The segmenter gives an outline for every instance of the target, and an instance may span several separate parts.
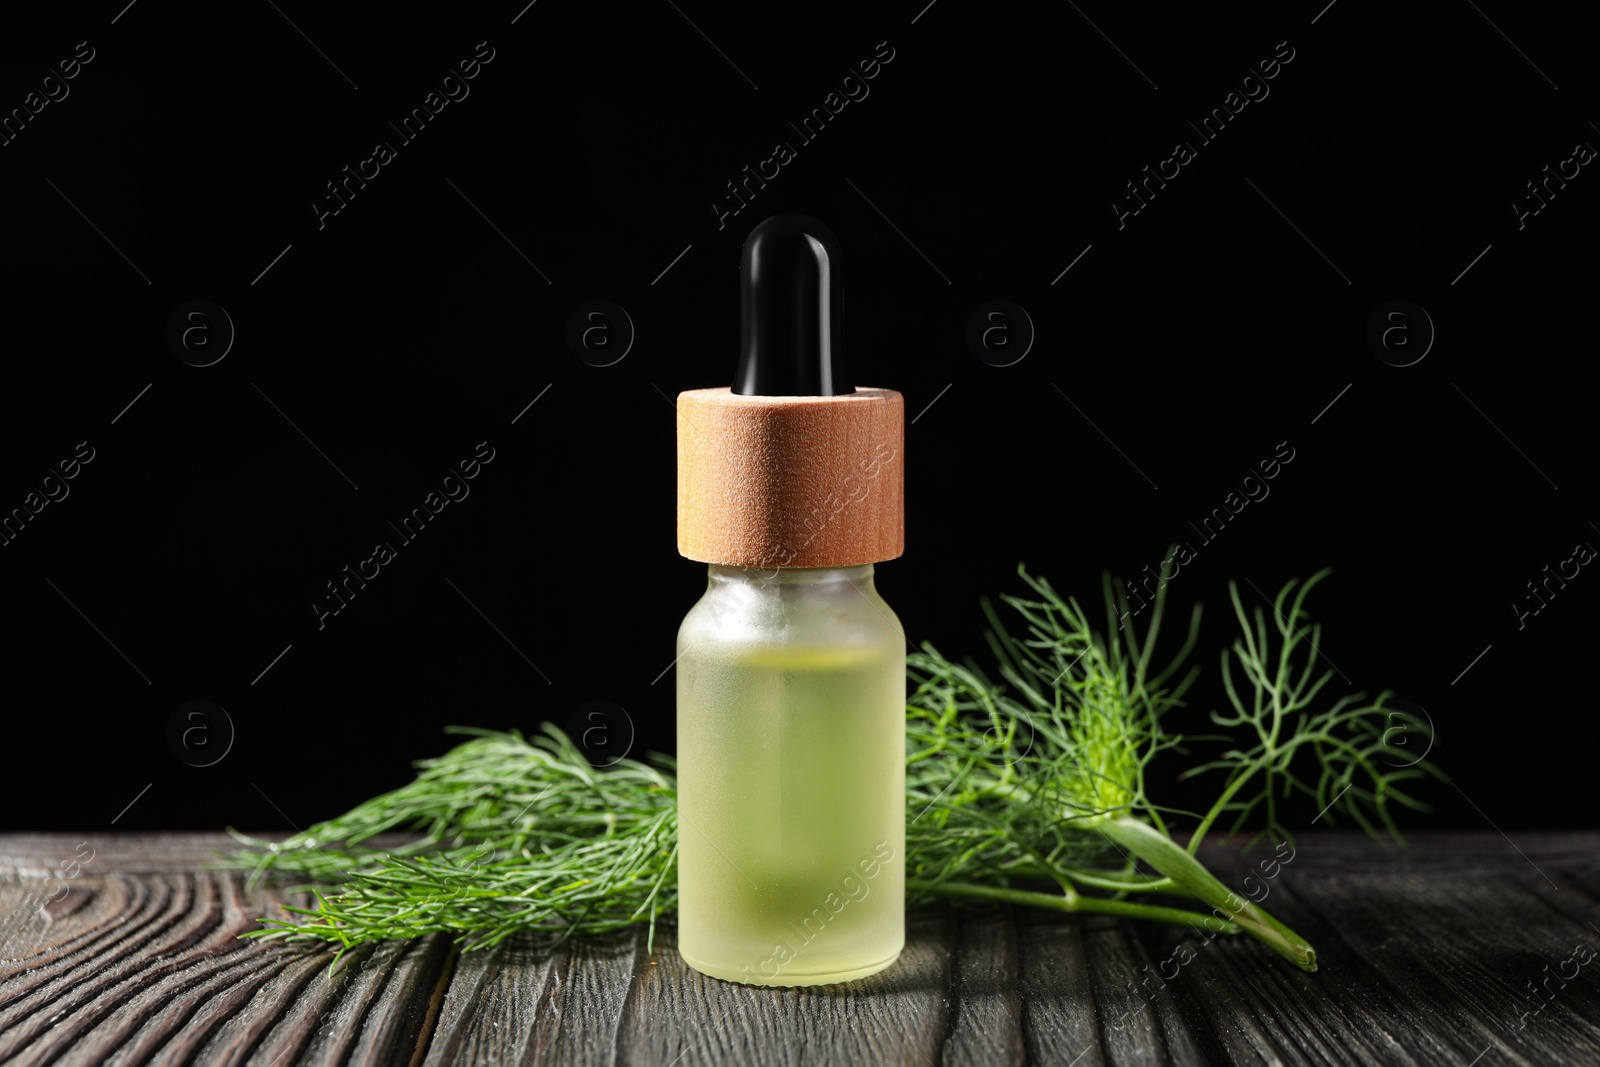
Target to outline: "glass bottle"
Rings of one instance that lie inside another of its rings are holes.
[[[677,744],[679,779],[679,952],[693,968],[715,977],[758,984],[811,985],[861,978],[894,963],[904,943],[905,638],[898,620],[874,588],[874,566],[766,569],[711,564],[706,592],[683,621],[677,640]]]
[[[677,642],[679,952],[692,967],[716,978],[766,985],[813,985],[861,978],[893,964],[904,943],[905,638],[899,622],[874,588],[874,565],[904,553],[904,396],[891,389],[853,386],[845,361],[838,242],[825,225],[805,215],[778,215],[754,227],[740,254],[742,349],[731,387],[686,390],[677,396],[678,552],[709,567],[707,589],[680,626]]]

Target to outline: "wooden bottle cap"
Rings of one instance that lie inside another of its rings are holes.
[[[865,387],[839,396],[734,395],[728,387],[680,392],[677,401],[677,524],[679,553],[704,563],[757,567],[845,567],[894,559],[904,552],[904,402],[900,392]]]

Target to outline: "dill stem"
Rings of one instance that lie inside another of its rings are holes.
[[[1198,849],[1206,834],[1234,796],[1255,774],[1262,764],[1260,760],[1248,765],[1248,769],[1239,774],[1222,792],[1191,836],[1187,848],[1190,855],[1197,853]]]
[[[1248,933],[1272,947],[1303,970],[1314,972],[1317,968],[1315,950],[1306,940],[1261,908],[1230,890],[1185,849],[1170,838],[1139,820],[1124,816],[1101,823],[1098,827],[1108,838],[1124,847],[1206,903],[1223,912]]]
[[[1088,913],[1109,914],[1224,932],[1232,934],[1241,932],[1242,928],[1236,923],[1219,920],[1212,916],[1180,909],[1086,896],[1073,892],[1065,894],[1048,893],[961,882],[931,882],[909,879],[905,882],[907,889],[947,896],[1014,904],[1069,913]]]
[[[1101,872],[1072,867],[1063,867],[1058,873],[1076,883],[1119,893],[1138,892],[1161,892],[1179,895],[1192,895],[1172,879],[1167,877],[1136,880],[1107,876]]]

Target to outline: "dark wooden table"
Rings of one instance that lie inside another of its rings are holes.
[[[246,893],[238,876],[202,869],[222,835],[0,835],[0,1006],[0,1063],[448,1064],[1025,1064],[1402,1064],[1492,1067],[1600,1062],[1600,834],[1420,834],[1403,853],[1344,833],[1307,834],[1274,879],[1260,881],[1259,860],[1208,846],[1203,855],[1224,880],[1263,901],[1318,948],[1321,971],[1302,974],[1255,942],[1095,917],[1054,917],[1032,912],[931,910],[910,916],[907,949],[894,968],[856,984],[803,991],[748,988],[703,978],[677,957],[671,925],[661,926],[653,953],[640,935],[570,942],[554,953],[534,940],[460,954],[442,937],[355,951],[338,977],[329,977],[330,950],[242,941],[236,937],[281,901],[267,890]],[[42,878],[94,850],[73,878],[48,883],[48,918],[19,919]]]

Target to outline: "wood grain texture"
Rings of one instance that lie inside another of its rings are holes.
[[[511,1065],[900,1064],[945,1067],[996,1064],[1132,1067],[1199,1064],[1382,1065],[1600,1064],[1600,954],[1578,964],[1580,945],[1600,953],[1600,834],[1468,834],[1421,836],[1407,851],[1379,847],[1354,834],[1308,834],[1273,879],[1262,878],[1260,859],[1208,846],[1202,857],[1227,883],[1255,896],[1318,947],[1321,971],[1305,975],[1252,941],[1098,917],[1065,917],[988,907],[922,910],[909,917],[907,949],[896,966],[853,985],[801,989],[749,988],[706,978],[682,964],[670,922],[647,947],[642,931],[552,946],[548,939],[518,938],[487,951],[461,953],[443,936],[355,949],[330,974],[331,949],[239,940],[258,918],[302,901],[205,866],[222,835],[92,835],[93,860],[70,866],[86,835],[0,835],[0,1062],[8,1064]]]
[[[891,389],[859,387],[852,393],[833,396],[739,395],[724,387],[684,391],[677,397],[677,538],[680,555],[699,562],[752,567],[843,567],[888,561],[904,554],[904,396]]]

